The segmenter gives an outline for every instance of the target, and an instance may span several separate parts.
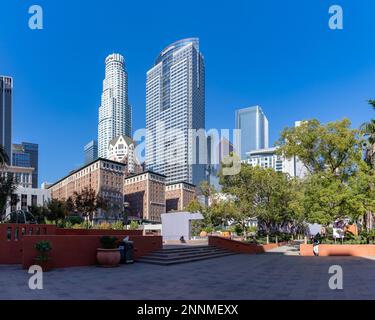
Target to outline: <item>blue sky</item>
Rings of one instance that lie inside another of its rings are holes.
[[[145,127],[145,83],[146,73],[161,50],[172,42],[185,37],[199,37],[206,64],[206,128],[234,128],[234,109],[260,104],[269,118],[271,143],[275,141],[283,127],[293,125],[295,120],[315,118],[325,122],[349,117],[355,128],[374,115],[366,103],[366,99],[375,98],[375,25],[373,21],[375,1],[371,0],[303,0],[286,0],[180,1],[135,1],[113,0],[100,1],[54,0],[2,0],[0,15],[0,74],[14,76],[14,97],[13,142],[29,141],[40,144],[40,182],[46,181],[53,182],[81,164],[83,160],[83,145],[97,136],[98,107],[100,103],[105,57],[112,52],[119,52],[125,56],[129,78],[129,99],[133,109],[133,128],[137,129]],[[340,4],[344,10],[344,30],[333,31],[328,28],[328,8],[333,4]],[[28,8],[35,3],[44,8],[44,30],[34,31],[28,28]]]

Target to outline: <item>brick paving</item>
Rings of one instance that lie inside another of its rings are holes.
[[[183,299],[190,300],[221,299],[276,299],[280,300],[293,299],[375,299],[375,258],[341,257],[301,257],[291,248],[282,247],[261,255],[237,255],[179,265],[163,266],[137,263],[112,269],[106,269],[95,267],[85,267],[58,269],[44,274],[44,290],[29,290],[28,285],[29,274],[19,266],[0,265],[0,299],[146,299]],[[328,286],[329,275],[328,270],[331,265],[341,265],[344,273],[344,289],[340,291],[330,290]]]

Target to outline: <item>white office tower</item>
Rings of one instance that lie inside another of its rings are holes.
[[[147,72],[146,95],[146,165],[148,169],[167,176],[167,183],[173,183],[183,181],[197,185],[205,178],[205,165],[199,159],[199,149],[203,150],[204,146],[198,146],[199,143],[193,144],[196,140],[189,129],[205,129],[205,74],[204,59],[199,50],[199,38],[190,38],[175,42],[162,51],[155,63],[154,67]]]
[[[128,102],[128,76],[126,71],[124,57],[119,54],[110,54],[105,61],[105,78],[103,82],[103,89],[101,101],[101,105],[99,109],[98,138],[98,156],[101,158],[108,158],[108,154],[109,142],[113,139],[121,135],[123,135],[131,137],[132,132],[131,115],[131,107]]]

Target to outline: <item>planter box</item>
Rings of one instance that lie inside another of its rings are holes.
[[[351,245],[329,244],[319,244],[319,256],[356,256],[360,257],[375,256],[375,245]],[[313,251],[313,244],[300,244],[300,256],[314,256]]]

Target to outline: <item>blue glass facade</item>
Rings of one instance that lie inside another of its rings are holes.
[[[96,140],[91,140],[84,148],[84,160],[85,164],[87,164],[97,159],[98,157],[98,144]]]
[[[38,168],[39,148],[38,144],[24,142],[21,144],[13,144],[12,149],[12,165],[20,167],[30,167],[34,169],[32,176],[32,188],[38,188]]]
[[[258,105],[254,107],[247,108],[241,109],[236,111],[236,129],[242,130],[240,135],[241,139],[241,159],[246,161],[247,157],[246,153],[255,150],[264,149],[269,147],[269,134],[268,121],[265,115],[262,110]]]

